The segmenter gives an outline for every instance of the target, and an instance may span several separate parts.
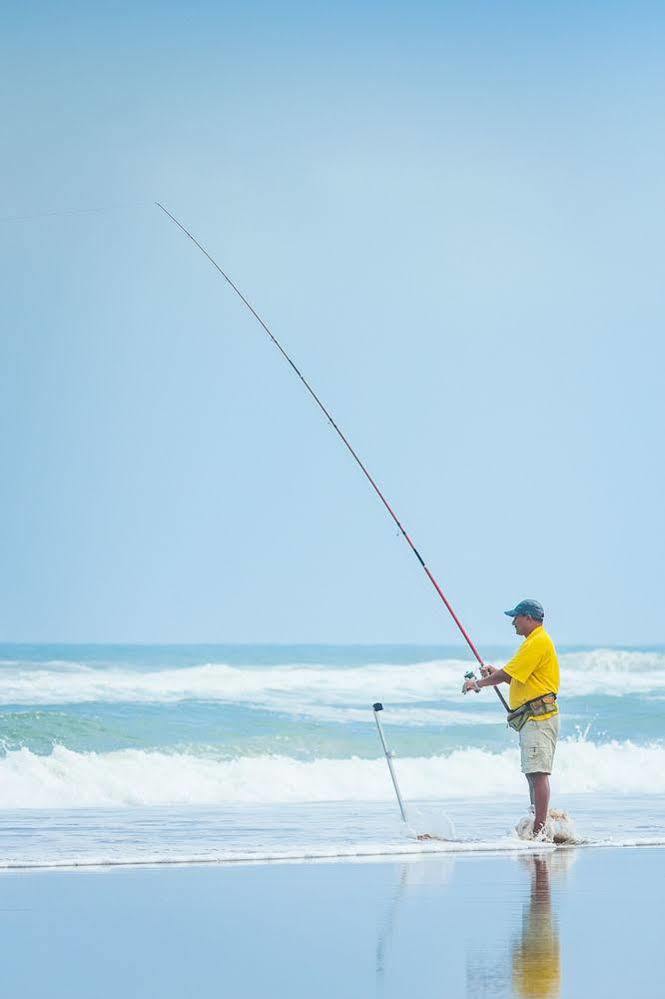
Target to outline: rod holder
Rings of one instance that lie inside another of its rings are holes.
[[[383,706],[380,702],[376,702],[373,706],[374,717],[381,742],[398,802],[402,819],[406,824],[407,820],[405,806],[399,788],[393,764],[393,754],[387,745],[378,713],[383,710]]]

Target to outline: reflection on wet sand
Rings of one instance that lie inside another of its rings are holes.
[[[472,902],[482,907],[485,920],[482,925],[470,923],[463,930],[467,945],[458,962],[450,948],[453,939],[459,940],[457,929],[444,920],[439,927],[441,952],[435,954],[424,948],[418,963],[425,976],[432,976],[432,989],[441,986],[443,994],[466,995],[466,999],[559,999],[561,992],[561,959],[556,907],[552,899],[552,885],[560,884],[577,855],[575,850],[557,850],[540,854],[526,854],[501,861],[505,866],[501,880],[493,884],[467,878],[468,893],[476,892]],[[452,854],[443,858],[404,863],[397,869],[398,875],[378,923],[375,957],[376,999],[400,994],[398,983],[408,957],[412,962],[420,935],[427,941],[427,933],[414,935],[413,930],[429,905],[429,919],[435,924],[441,910],[439,905],[449,892],[458,860]],[[467,860],[461,872],[475,873],[479,869]],[[454,915],[463,926],[467,909],[461,908]]]
[[[512,942],[504,945],[503,954],[487,944],[467,953],[466,984],[467,999],[483,999],[512,996],[527,999],[556,999],[560,996],[561,982],[561,966],[560,945],[556,915],[552,905],[551,882],[563,878],[576,857],[575,850],[558,850],[547,854],[521,856],[516,863],[529,874],[528,894],[523,905],[517,933],[512,934]],[[489,938],[499,944],[501,931],[499,927]],[[511,916],[506,915],[506,923]]]
[[[556,999],[560,994],[560,947],[557,923],[552,909],[550,874],[554,854],[522,858],[521,862],[530,869],[531,879],[529,902],[523,910],[521,936],[514,942],[512,954],[512,973],[514,995],[531,999]]]
[[[408,865],[402,865],[398,885],[391,898],[387,914],[384,922],[380,929],[377,940],[375,964],[376,972],[376,997],[383,997],[385,988],[385,974],[386,960],[393,934],[395,923],[395,918],[408,878]]]
[[[384,917],[380,925],[377,940],[375,960],[376,980],[376,997],[380,999],[387,993],[386,968],[396,923],[397,914],[405,894],[409,887],[417,889],[428,887],[441,888],[450,880],[455,864],[455,857],[451,855],[438,858],[429,858],[423,863],[406,862],[399,867],[399,880],[391,897]]]

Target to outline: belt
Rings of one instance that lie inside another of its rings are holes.
[[[552,692],[538,697],[526,702],[516,709],[508,713],[507,720],[508,725],[518,732],[530,718],[549,713],[557,709],[557,694]]]

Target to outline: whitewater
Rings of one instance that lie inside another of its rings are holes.
[[[454,816],[459,848],[520,848],[511,830],[526,808],[514,733],[507,729],[500,704],[491,692],[463,698],[459,691],[469,660],[460,648],[268,646],[0,646],[0,866],[224,860],[382,854],[421,849],[400,824],[370,705],[379,698],[385,704],[384,723],[408,806],[425,824],[436,825],[437,816]],[[583,835],[599,843],[665,842],[665,745],[662,728],[662,701],[665,696],[665,649],[562,649],[562,732],[553,779],[553,805],[574,811]],[[513,650],[489,649],[487,659],[500,667]]]

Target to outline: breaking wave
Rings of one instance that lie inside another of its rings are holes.
[[[210,757],[129,749],[106,753],[78,753],[58,745],[49,755],[42,756],[25,749],[9,752],[0,761],[0,808],[83,808],[88,807],[187,804],[389,801],[393,794],[384,759],[321,759],[303,761],[283,756],[241,757],[227,761]],[[639,746],[629,741],[598,743],[565,739],[557,748],[557,764],[553,784],[557,793],[598,792],[646,794],[665,794],[665,746],[658,744]],[[466,747],[442,756],[398,759],[396,764],[402,789],[408,800],[442,800],[455,797],[491,797],[524,792],[515,748],[498,753]]]
[[[469,664],[468,660],[448,659],[408,665],[361,665],[344,668],[301,664],[268,667],[241,667],[212,663],[191,667],[140,671],[118,668],[98,669],[82,664],[52,662],[29,666],[6,661],[0,674],[0,703],[16,705],[72,704],[90,702],[123,703],[166,703],[187,700],[204,700],[264,706],[283,711],[301,711],[305,705],[366,706],[379,696],[388,703],[403,704],[459,698],[461,679]],[[665,653],[600,649],[595,651],[567,653],[560,656],[566,696],[645,694],[665,694]]]

